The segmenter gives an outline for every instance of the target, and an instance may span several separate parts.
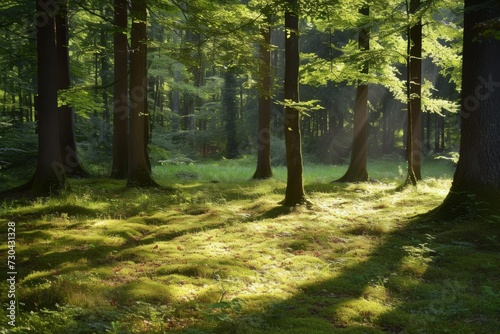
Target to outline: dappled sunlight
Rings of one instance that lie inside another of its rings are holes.
[[[414,315],[405,311],[408,307],[427,312],[438,312],[447,305],[448,296],[468,294],[468,280],[450,278],[450,267],[469,267],[478,272],[486,272],[499,260],[495,253],[485,255],[486,263],[478,264],[473,251],[477,248],[492,250],[499,246],[497,239],[476,234],[477,244],[470,244],[462,239],[475,230],[464,226],[459,229],[429,232],[430,223],[419,223],[414,216],[429,211],[443,200],[450,183],[449,179],[426,178],[418,187],[396,191],[396,182],[369,182],[352,184],[306,183],[310,205],[288,208],[278,204],[284,184],[278,180],[241,182],[228,184],[205,182],[203,177],[190,187],[188,182],[173,192],[150,189],[138,190],[107,187],[107,180],[90,191],[81,180],[70,200],[61,198],[37,204],[32,210],[12,208],[6,215],[17,220],[21,280],[19,284],[22,300],[29,304],[20,308],[40,312],[45,308],[69,313],[95,306],[102,310],[95,317],[137,326],[139,322],[128,317],[128,310],[149,310],[147,317],[151,323],[166,322],[170,328],[213,329],[226,326],[246,327],[257,333],[267,333],[269,328],[278,327],[277,333],[287,333],[297,324],[312,331],[327,332],[333,328],[398,330],[404,328],[407,321],[416,321]],[[478,293],[484,295],[497,284],[490,279]],[[469,256],[454,256],[453,252],[460,249],[471,252]],[[85,196],[85,206],[75,206],[75,199]],[[427,324],[435,320],[424,318]]]

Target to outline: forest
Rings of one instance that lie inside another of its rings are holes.
[[[500,3],[496,0],[190,0],[4,0],[0,6],[0,267],[1,333],[500,333],[500,25]]]

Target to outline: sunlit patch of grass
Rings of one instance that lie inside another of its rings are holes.
[[[332,311],[333,311],[332,317],[335,319],[338,326],[350,326],[360,324],[364,324],[376,322],[377,318],[383,314],[391,310],[391,308],[375,301],[362,298],[360,299],[347,301],[334,306]]]
[[[172,295],[168,286],[144,277],[124,284],[116,288],[111,292],[112,298],[118,303],[122,305],[130,305],[139,300],[149,303],[155,303],[166,304],[170,302],[172,298]]]
[[[370,182],[351,184],[329,183],[345,173],[345,166],[310,165],[305,174],[305,188],[312,205],[290,209],[278,205],[284,194],[286,171],[283,167],[275,168],[275,178],[263,181],[249,180],[255,166],[244,160],[157,167],[154,172],[159,182],[175,189],[127,189],[122,181],[100,179],[76,180],[72,191],[53,198],[2,206],[7,220],[0,221],[3,227],[9,220],[16,221],[19,269],[20,331],[26,331],[27,326],[56,329],[61,333],[115,332],[182,333],[356,333],[418,332],[441,333],[448,327],[463,333],[475,332],[494,333],[500,325],[497,319],[500,296],[498,226],[487,221],[452,223],[422,221],[414,217],[432,209],[442,201],[451,183],[448,169],[432,163],[426,178],[418,186],[395,191],[400,179],[396,160],[370,161],[373,178]],[[1,282],[0,293],[6,295],[7,283]],[[0,252],[6,254],[6,244],[0,244]]]

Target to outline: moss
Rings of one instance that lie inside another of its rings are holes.
[[[445,333],[448,327],[457,333],[498,332],[499,283],[498,226],[487,221],[433,222],[416,216],[440,204],[450,185],[450,179],[432,178],[417,188],[395,193],[396,178],[388,179],[387,170],[393,167],[388,161],[377,162],[374,173],[382,176],[386,181],[344,185],[330,184],[325,175],[342,174],[341,168],[316,166],[306,171],[306,189],[313,205],[291,209],[276,204],[283,198],[285,170],[276,169],[274,179],[263,181],[248,181],[254,166],[239,166],[237,161],[186,166],[168,166],[164,172],[157,167],[155,178],[163,184],[176,184],[176,190],[124,188],[124,181],[93,179],[73,181],[72,191],[53,198],[11,203],[3,208],[7,221],[16,221],[16,254],[19,264],[18,297],[24,305],[22,324],[44,328],[43,321],[66,321],[69,326],[87,326],[93,318],[103,331],[112,327],[111,322],[123,331],[144,332],[145,320],[151,332],[168,332],[309,333],[370,333],[407,332]],[[184,168],[198,176],[195,181],[174,178]],[[207,310],[215,305],[219,317],[207,317]],[[0,291],[4,296],[8,288],[4,281],[0,286]],[[5,243],[0,246],[1,253],[8,251]],[[43,313],[44,307],[56,313]]]
[[[160,283],[154,281],[148,278],[140,278],[140,279],[129,282],[113,290],[110,294],[116,299],[119,304],[130,305],[138,301],[155,304],[159,303],[162,304],[166,304],[172,301],[172,293],[168,287]]]

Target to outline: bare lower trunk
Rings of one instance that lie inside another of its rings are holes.
[[[146,22],[147,16],[145,0],[132,0],[132,11],[133,19],[131,37],[131,47],[133,51],[130,56],[131,60],[130,65],[131,69],[130,74],[130,118],[128,142],[128,173],[127,186],[141,187],[158,186],[151,176],[150,165],[146,147],[148,134],[147,129],[148,120],[147,107],[147,69],[146,64],[147,50],[146,43],[147,39],[146,30]]]
[[[37,167],[33,178],[30,182],[31,185],[30,192],[35,195],[44,195],[58,192],[66,187],[66,176],[64,167],[61,160],[59,129],[59,115],[57,103],[57,81],[52,74],[57,72],[57,59],[55,25],[55,19],[42,9],[48,5],[48,1],[37,1],[37,12],[40,17],[46,18],[47,22],[44,26],[38,27],[37,34],[38,82],[38,154]]]
[[[353,140],[350,164],[346,173],[336,182],[362,182],[368,180],[367,163],[367,137],[368,89],[368,85],[364,84],[359,84],[357,88],[354,110]],[[359,48],[363,50],[369,50],[369,31],[366,29],[362,29],[359,34]],[[361,14],[368,16],[369,14],[369,7],[363,7],[360,11]],[[368,64],[365,63],[361,72],[365,74],[368,73]]]
[[[113,121],[113,158],[111,174],[111,178],[122,179],[127,178],[128,152],[127,144],[128,122],[128,72],[127,65],[128,57],[126,28],[127,28],[127,0],[114,0],[114,23],[115,27],[114,38],[114,88]]]
[[[67,105],[59,106],[59,124],[60,148],[62,163],[66,172],[67,176],[78,178],[88,177],[89,173],[82,167],[77,150],[74,132],[74,113],[73,108]],[[61,4],[61,8],[55,18],[56,24],[57,64],[58,69],[57,74],[58,86],[58,90],[69,89],[71,84],[69,68],[68,32],[67,3]]]
[[[500,102],[500,64],[498,60],[500,56],[500,41],[492,36],[483,35],[487,30],[487,24],[500,16],[500,3],[493,1],[465,0],[462,91],[461,132],[460,156],[450,192],[438,211],[442,215],[456,217],[471,213],[481,215],[491,211],[500,211],[500,114],[499,110]]]
[[[407,145],[408,173],[406,183],[416,185],[418,181],[422,179],[421,172],[421,144],[422,140],[421,135],[422,122],[421,101],[421,94],[422,72],[421,68],[422,46],[422,27],[421,20],[416,24],[408,29],[408,52],[407,69],[408,73],[407,82],[407,96],[408,120]],[[410,0],[410,14],[415,14],[418,10],[420,6],[420,0]]]
[[[286,206],[294,206],[304,204],[306,201],[303,185],[303,167],[301,145],[300,118],[299,112],[294,106],[289,104],[299,101],[298,79],[299,75],[299,51],[298,28],[298,16],[296,12],[298,4],[297,0],[289,0],[290,7],[285,14],[285,27],[287,36],[285,42],[285,71],[284,90],[286,103],[284,124],[287,168],[287,185],[283,204]]]
[[[270,47],[271,29],[269,24],[261,29],[261,31],[264,41],[259,48],[260,61],[259,70],[260,78],[262,86],[259,92],[258,109],[259,107],[258,120],[258,126],[257,143],[258,147],[257,158],[257,165],[256,170],[253,176],[254,179],[266,179],[272,177],[273,173],[272,172],[270,158],[270,140],[271,102],[270,92],[271,86],[271,56],[269,48]]]

